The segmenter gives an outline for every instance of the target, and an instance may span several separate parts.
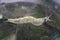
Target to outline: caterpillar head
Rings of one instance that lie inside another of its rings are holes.
[[[43,20],[48,21],[54,21],[50,19],[51,15],[43,18],[45,19]]]

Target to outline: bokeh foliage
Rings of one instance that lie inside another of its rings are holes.
[[[49,35],[51,31],[45,28],[46,27],[42,25],[40,26],[35,26],[29,23],[30,24],[23,24],[19,26],[18,25],[19,29],[17,35],[17,40],[40,40],[42,38],[40,37],[48,36]],[[46,22],[50,25],[53,25],[51,26],[58,28],[56,29],[60,29],[59,25],[60,27],[59,23],[60,25],[60,20],[56,20],[58,19],[56,15],[57,14],[55,14],[51,12],[50,11],[50,10],[45,7],[41,5],[37,5],[36,9],[35,7],[36,13],[37,14],[31,15],[38,18],[39,18],[47,16],[51,14],[52,14],[52,15],[50,19],[55,21],[56,22],[51,21],[53,22]],[[0,27],[4,27],[0,29],[3,29],[1,30],[0,31],[0,39],[6,38],[5,37],[10,35],[11,33],[11,31],[12,33],[14,29],[14,32],[17,26],[16,27],[12,26],[14,25],[13,23],[11,27],[10,23],[5,24],[7,23],[4,23],[0,24],[1,25],[5,25]],[[15,15],[13,13],[18,13],[20,12],[19,9],[16,11],[18,12],[16,12],[15,7],[16,6],[11,6],[10,8],[10,5],[8,9],[10,12],[9,11],[9,16],[11,12],[12,14],[11,16]],[[52,0],[48,1],[46,2],[52,2],[50,1]],[[49,40],[51,40],[50,38]],[[0,8],[0,10],[1,10],[1,9]],[[11,9],[12,10],[10,10],[10,9]]]

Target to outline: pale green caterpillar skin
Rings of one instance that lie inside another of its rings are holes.
[[[37,26],[42,25],[44,22],[43,18],[39,18],[41,19],[37,19],[32,22],[32,24],[36,25]]]
[[[17,24],[21,24],[28,23],[32,23],[32,24],[37,26],[41,25],[46,21],[50,21],[49,17],[39,18],[35,18],[32,16],[26,16],[24,17],[12,19],[8,19],[8,22],[11,22]]]

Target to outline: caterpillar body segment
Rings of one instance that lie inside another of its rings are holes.
[[[40,19],[37,19],[32,22],[32,24],[36,25],[37,26],[41,25],[45,22],[44,21],[41,17]]]
[[[9,20],[5,22],[9,22],[17,24],[21,21],[18,19],[7,19]]]

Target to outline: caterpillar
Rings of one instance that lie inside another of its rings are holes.
[[[26,17],[22,17],[13,19],[8,19],[8,23],[9,22],[17,24],[21,24],[28,23],[32,23],[34,25],[39,26],[43,24],[44,22],[51,21],[49,18],[51,17],[49,16],[41,18],[36,18],[32,16],[24,16]]]

